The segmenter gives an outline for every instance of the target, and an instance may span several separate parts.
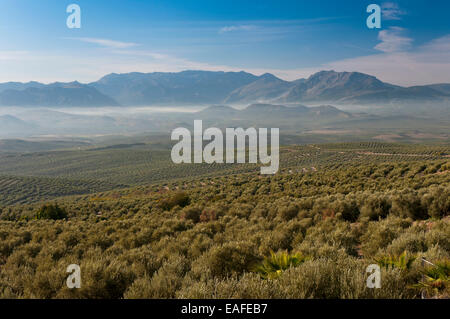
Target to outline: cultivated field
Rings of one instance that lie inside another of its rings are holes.
[[[423,291],[427,297],[449,298],[450,236],[450,148],[446,146],[429,146],[379,143],[343,143],[282,147],[280,172],[273,176],[261,176],[257,165],[175,165],[167,160],[168,152],[160,150],[111,148],[98,150],[64,151],[1,155],[0,184],[2,206],[0,216],[0,297],[5,298],[419,298]],[[81,265],[82,289],[69,290],[66,286],[66,267],[71,264]],[[366,288],[366,266],[376,263],[382,267],[381,289]],[[422,267],[421,256],[436,266]]]

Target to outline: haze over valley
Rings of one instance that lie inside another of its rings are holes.
[[[77,82],[45,84],[36,82],[0,84],[0,139],[30,139],[35,141],[78,137],[94,140],[100,136],[126,135],[131,136],[160,133],[167,134],[176,127],[192,127],[194,119],[203,119],[208,126],[224,127],[279,127],[283,135],[295,135],[300,142],[322,141],[337,135],[353,140],[366,139],[416,142],[433,140],[440,142],[449,140],[448,129],[450,121],[450,84],[434,84],[412,87],[402,87],[382,82],[372,76],[355,72],[322,71],[308,78],[294,81],[284,81],[270,74],[257,76],[244,72],[185,71],[178,73],[144,73],[110,74],[93,83],[83,84]]]

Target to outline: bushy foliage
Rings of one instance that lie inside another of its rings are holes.
[[[214,277],[218,277],[222,278],[233,275],[240,274],[250,270],[259,259],[255,252],[254,248],[251,244],[244,242],[231,242],[221,246],[213,247],[205,256],[204,262],[206,262],[204,270],[207,271]]]
[[[271,256],[265,258],[262,263],[254,267],[253,271],[261,275],[262,278],[267,279],[273,279],[279,277],[282,273],[284,271],[292,267],[296,267],[308,259],[300,253],[290,254],[286,252],[281,252],[277,253],[271,252]]]
[[[189,220],[195,223],[199,222],[200,221],[200,217],[202,213],[202,211],[200,208],[196,207],[185,207],[181,212],[181,213],[180,217],[185,220]]]
[[[354,145],[328,145],[321,165],[315,165],[316,171],[303,171],[304,157],[319,151],[309,146],[288,152],[291,171],[283,171],[273,176],[263,176],[253,172],[174,181],[161,184],[118,189],[102,193],[57,199],[53,205],[47,205],[37,221],[36,214],[43,206],[34,203],[2,207],[0,214],[0,298],[419,298],[422,291],[428,289],[422,278],[422,267],[418,261],[411,263],[408,256],[423,256],[432,262],[448,261],[450,257],[450,230],[449,207],[450,177],[446,160],[430,157],[404,156],[400,162],[395,154],[367,162],[373,155],[354,156]],[[365,267],[378,259],[382,265],[382,289],[367,289]],[[66,269],[71,263],[81,266],[82,289],[70,290],[65,285]],[[390,147],[375,143],[373,147],[385,153],[393,152]],[[397,154],[408,154],[410,148],[400,146]],[[445,296],[446,290],[439,288],[432,296]],[[257,265],[261,266],[261,273],[253,273]],[[419,283],[424,283],[420,288],[410,289]],[[438,281],[440,275],[429,274]],[[271,257],[270,251],[280,252]],[[303,158],[297,162],[294,155]]]
[[[41,207],[36,213],[35,218],[39,220],[42,219],[47,219],[56,220],[63,219],[67,218],[67,212],[62,208],[61,208],[56,204],[46,204]]]
[[[364,204],[361,209],[361,216],[370,218],[368,220],[374,221],[385,218],[387,217],[390,211],[392,205],[389,199],[383,195],[378,194],[376,195],[371,195],[366,199]]]
[[[415,288],[419,290],[427,296],[427,297],[450,298],[450,261],[438,261],[435,265],[431,266],[427,266],[425,270],[422,270],[423,277],[421,281],[413,286]]]
[[[405,251],[400,255],[386,255],[376,258],[376,262],[379,266],[387,269],[392,268],[398,268],[402,270],[409,270],[416,259],[417,257],[409,254]]]
[[[185,207],[190,204],[190,199],[188,195],[184,192],[177,192],[169,197],[169,198],[162,199],[158,206],[164,210],[170,210],[174,207],[176,206]]]

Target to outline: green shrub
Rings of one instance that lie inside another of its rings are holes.
[[[217,277],[226,277],[235,274],[240,274],[251,269],[259,259],[255,252],[253,245],[243,242],[231,242],[218,247],[213,247],[209,252],[206,260],[208,269],[210,270],[212,276]]]
[[[375,259],[375,262],[381,267],[386,268],[384,269],[394,268],[398,268],[402,270],[409,270],[416,259],[417,257],[409,254],[405,251],[400,255],[395,255],[391,254],[382,256]]]
[[[423,196],[422,200],[423,206],[427,207],[429,215],[435,218],[442,218],[446,216],[450,215],[450,187],[445,187],[438,186],[440,187],[431,187],[429,192]]]
[[[376,221],[380,219],[386,218],[389,213],[391,208],[391,204],[388,198],[384,197],[381,195],[373,195],[367,198],[361,210],[361,217],[368,217],[372,221]]]
[[[216,210],[210,208],[208,209],[204,209],[199,217],[199,220],[202,222],[208,222],[216,220],[218,218],[218,214]]]
[[[428,266],[422,271],[423,279],[417,284],[412,287],[420,290],[424,292],[428,298],[434,297],[443,298],[450,298],[450,261],[446,260],[437,262],[434,266]]]
[[[300,253],[290,254],[286,252],[280,252],[276,254],[271,251],[271,256],[264,259],[263,262],[254,268],[253,271],[259,274],[262,278],[267,279],[274,279],[280,276],[282,272],[292,267],[296,267],[308,259]]]
[[[390,216],[384,220],[376,222],[369,222],[367,227],[364,233],[360,239],[362,243],[361,245],[364,256],[368,257],[376,255],[378,251],[382,250],[388,247],[393,241],[395,239],[402,235],[405,231],[405,229],[411,226],[411,221],[409,220],[394,216]]]
[[[290,205],[290,206],[279,209],[279,213],[282,219],[286,221],[288,221],[296,217],[298,213],[298,207],[294,205]]]
[[[58,220],[67,218],[67,213],[65,209],[61,208],[56,204],[48,204],[44,205],[36,212],[35,219],[41,220],[42,219]]]
[[[429,218],[426,208],[422,205],[420,197],[416,193],[410,192],[405,192],[407,193],[400,194],[396,196],[392,199],[392,213],[393,213],[401,217],[409,217],[415,220],[421,220]]]
[[[176,255],[171,258],[163,264],[163,265],[151,278],[147,276],[137,279],[127,290],[124,294],[124,298],[137,299],[163,299],[175,298],[176,293],[181,287],[183,278],[189,270],[190,263],[185,257]]]
[[[202,211],[200,208],[196,207],[186,207],[181,211],[180,215],[181,219],[185,220],[189,220],[195,223],[199,222],[200,221],[200,217],[202,213]]]
[[[170,198],[163,199],[160,201],[158,205],[161,209],[169,211],[170,210],[174,207],[176,206],[185,207],[190,204],[190,199],[188,194],[184,192],[178,192],[168,197]]]
[[[405,251],[412,253],[417,253],[424,252],[428,250],[428,245],[426,242],[426,237],[424,232],[419,230],[419,231],[413,229],[409,229],[397,238],[393,240],[389,246],[386,249],[387,252],[398,255],[403,253]]]

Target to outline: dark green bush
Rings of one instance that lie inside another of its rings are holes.
[[[446,188],[442,187],[431,187],[429,192],[423,196],[422,200],[423,206],[427,207],[429,215],[435,218],[442,218],[446,216],[450,215],[450,187],[447,186]]]
[[[361,210],[361,216],[370,218],[368,220],[376,221],[387,217],[389,213],[391,208],[391,204],[389,199],[381,195],[372,195],[366,199],[363,206]]]
[[[48,204],[43,206],[36,212],[35,218],[39,220],[43,219],[58,220],[67,218],[67,213],[65,209],[61,208],[56,204]]]
[[[284,207],[280,209],[279,208],[279,213],[282,219],[286,221],[288,221],[296,217],[298,213],[298,207],[294,205],[289,205],[288,207]]]
[[[176,206],[185,207],[190,204],[190,199],[188,194],[184,192],[177,192],[169,197],[160,201],[159,206],[161,208],[164,210],[170,210],[174,207]]]
[[[195,223],[199,222],[200,221],[200,217],[202,213],[202,211],[200,208],[196,207],[185,207],[181,212],[181,218],[184,220],[190,220]]]
[[[406,192],[395,196],[392,200],[392,212],[397,215],[403,217],[409,217],[415,220],[421,220],[429,218],[426,208],[422,205],[420,197],[416,193],[412,192]]]
[[[242,242],[231,242],[219,247],[215,247],[210,250],[207,260],[209,270],[214,277],[226,277],[235,274],[240,274],[245,271],[249,271],[259,259],[255,253],[255,249],[252,245]]]

